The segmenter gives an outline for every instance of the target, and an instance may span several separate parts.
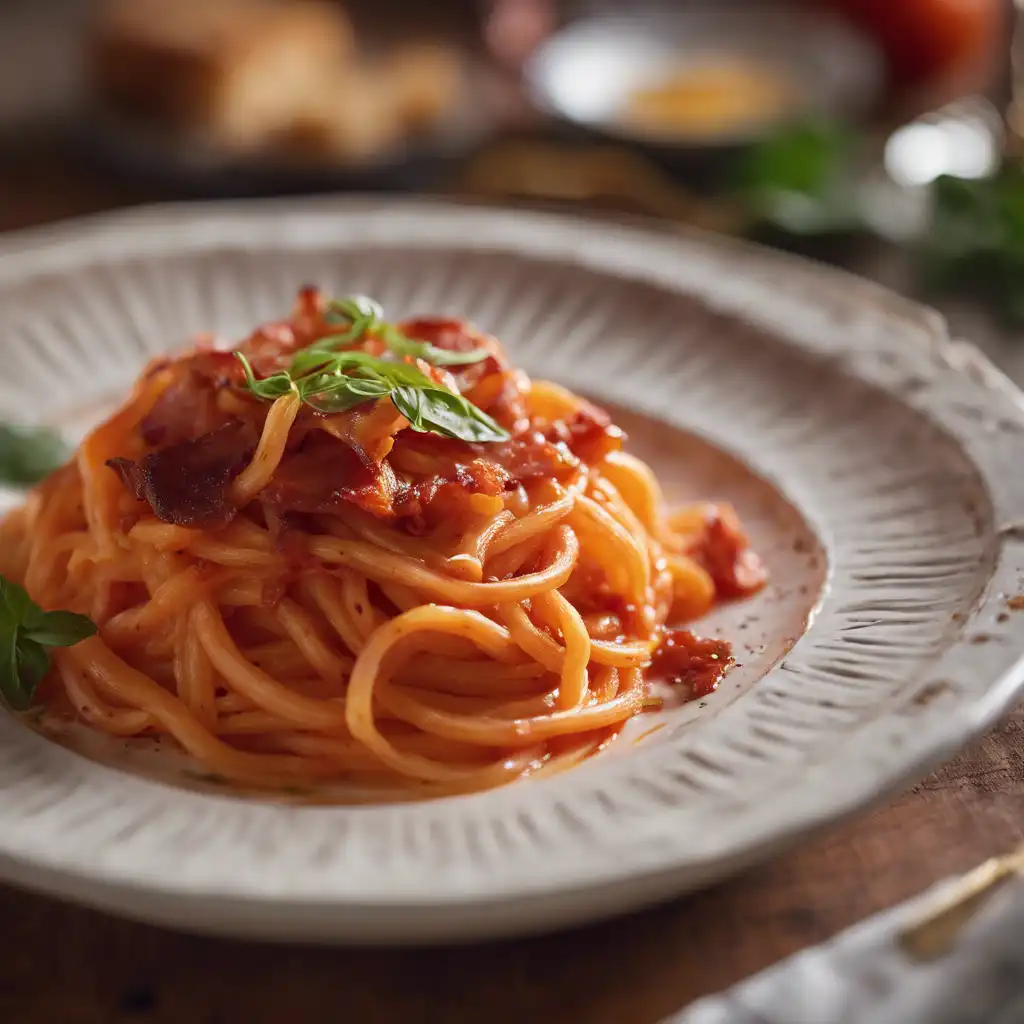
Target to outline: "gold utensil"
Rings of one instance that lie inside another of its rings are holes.
[[[952,949],[962,931],[974,916],[995,892],[1010,879],[1016,876],[1024,877],[1024,843],[1015,851],[1005,856],[991,859],[961,878],[936,906],[929,908],[924,915],[905,927],[899,937],[901,947],[907,955],[918,961],[930,961],[945,955]]]

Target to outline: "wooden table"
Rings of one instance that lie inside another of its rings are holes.
[[[366,1024],[525,1024],[652,1024],[701,995],[713,992],[910,895],[951,873],[963,871],[1024,841],[1024,707],[998,728],[904,796],[710,891],[634,917],[562,935],[461,949],[370,951],[257,946],[167,933],[0,887],[0,1022],[15,1024],[115,1024],[138,1021],[168,1024],[279,1024],[283,1021]],[[0,230],[160,196],[89,178],[63,162],[25,156],[0,162]],[[981,342],[1012,371],[1024,371],[1024,351],[986,326]]]

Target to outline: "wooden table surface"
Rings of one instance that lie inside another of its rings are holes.
[[[683,1007],[932,884],[1024,842],[1024,707],[951,763],[899,798],[712,890],[627,919],[551,937],[455,949],[370,951],[252,945],[168,933],[0,887],[0,1022],[15,1024],[237,1024],[346,1021],[356,1024],[546,1024],[650,1024]],[[0,230],[163,196],[91,178],[65,161],[7,153],[0,160]],[[984,345],[1013,372],[1024,365],[1011,340],[985,327]]]

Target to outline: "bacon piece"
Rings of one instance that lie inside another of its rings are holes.
[[[410,453],[419,448],[418,455],[433,472],[414,471],[413,479],[403,483],[396,477],[391,461],[369,462],[350,446],[319,435],[308,435],[302,449],[288,455],[260,497],[278,513],[299,512],[329,513],[343,503],[352,504],[382,520],[402,519],[405,528],[429,515],[431,523],[436,520],[442,507],[457,515],[461,510],[463,499],[475,494],[494,496],[503,493],[511,479],[509,472],[492,460],[466,457],[473,454],[470,445],[430,435],[419,435],[406,447],[403,433],[403,445]]]
[[[267,376],[286,367],[295,351],[305,347],[322,337],[343,329],[327,323],[325,319],[326,299],[318,289],[312,286],[305,286],[298,291],[291,315],[287,320],[273,321],[259,325],[238,348],[249,359],[257,376]]]
[[[337,435],[353,448],[364,462],[381,464],[393,447],[395,434],[408,423],[388,398],[354,408],[339,418],[343,428],[342,434]]]
[[[299,429],[292,432],[298,439],[310,430],[321,430],[343,442],[354,450],[363,462],[368,466],[382,463],[391,451],[395,441],[395,435],[407,425],[407,421],[395,408],[389,399],[380,399],[356,407],[343,413],[325,415],[309,410],[302,410]]]
[[[423,516],[439,499],[447,499],[446,504],[460,503],[463,497],[475,494],[494,496],[502,494],[510,480],[510,474],[501,467],[491,462],[477,459],[467,465],[456,464],[451,474],[436,474],[416,484],[403,487],[395,499],[394,508],[396,515],[404,519],[416,519]]]
[[[551,443],[541,434],[535,433],[527,437],[490,444],[473,444],[469,446],[481,457],[505,469],[510,474],[510,483],[525,482],[543,477],[563,478],[571,474],[578,466],[578,461],[565,445]]]
[[[585,463],[593,466],[611,452],[621,450],[625,436],[622,430],[613,424],[607,411],[581,398],[580,407],[570,419],[556,421],[545,434],[549,440],[562,443]]]
[[[145,500],[160,520],[182,526],[201,526],[222,525],[230,521],[237,511],[230,499],[230,484],[247,463],[253,450],[247,427],[236,421],[197,438],[163,448],[148,455],[138,463],[122,458],[111,459],[106,464],[117,472],[125,486],[141,500]]]
[[[465,395],[487,376],[505,371],[509,362],[499,341],[477,330],[465,321],[453,318],[431,317],[407,318],[396,326],[403,334],[413,340],[427,342],[438,348],[455,352],[465,352],[482,349],[489,353],[487,357],[476,362],[450,368],[457,383],[459,392]],[[504,426],[510,426],[494,412],[471,397],[471,401],[495,415]]]
[[[530,426],[524,394],[525,386],[528,381],[524,374],[517,371],[501,370],[489,359],[478,365],[484,369],[473,381],[464,374],[460,380],[460,384],[468,399],[495,419],[514,436],[529,430]]]
[[[398,485],[391,467],[386,463],[367,463],[350,447],[344,444],[330,443],[291,455],[282,463],[271,482],[261,493],[261,499],[280,513],[295,512],[324,513],[336,510],[341,503],[350,503],[381,519],[394,518],[393,501]]]
[[[407,319],[397,325],[402,334],[413,340],[427,342],[441,349],[457,352],[466,352],[485,347],[494,356],[502,355],[500,347],[496,340],[480,333],[465,321],[453,318],[420,316]]]
[[[241,365],[233,351],[202,348],[191,355],[189,365],[218,388],[242,384],[244,380],[244,373]]]
[[[268,376],[286,367],[295,351],[301,347],[291,324],[285,320],[264,324],[257,328],[237,349],[247,357],[257,377]]]
[[[215,429],[218,420],[222,419],[217,408],[215,388],[209,379],[191,365],[185,364],[175,379],[161,394],[140,424],[140,433],[148,446],[167,446],[196,438]]]
[[[325,322],[327,300],[318,287],[307,285],[300,288],[297,294],[290,321],[300,345],[305,346],[336,329]]]
[[[731,598],[747,596],[757,591],[768,581],[767,570],[759,556],[749,548],[748,541],[737,515],[731,506],[723,504],[712,509],[702,532],[689,552],[711,575],[719,597]]]
[[[489,443],[474,443],[404,430],[396,439],[391,459],[397,470],[456,480],[457,467],[477,462],[490,465],[505,473],[504,489],[512,489],[516,484],[544,477],[563,478],[572,474],[580,463],[564,445],[550,443],[542,434],[535,433],[503,442]]]

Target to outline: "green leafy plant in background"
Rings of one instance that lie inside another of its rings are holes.
[[[863,227],[856,173],[859,145],[856,135],[842,125],[824,120],[812,120],[786,126],[770,137],[752,146],[738,158],[733,178],[732,197],[742,205],[753,226],[771,228],[795,236],[818,235],[854,231]]]
[[[938,178],[932,186],[932,211],[930,227],[919,246],[922,279],[928,291],[951,291],[978,297],[1009,323],[1024,324],[1024,170],[1014,164],[1005,164],[994,177],[968,180],[945,176]]]
[[[942,175],[928,186],[928,222],[908,251],[924,292],[967,295],[982,303],[1011,325],[1024,324],[1024,168],[1007,161],[994,175],[973,180]],[[745,152],[738,161],[730,195],[742,208],[754,235],[767,230],[785,238],[801,239],[870,230],[858,174],[865,142],[852,129],[821,119],[788,126]]]

